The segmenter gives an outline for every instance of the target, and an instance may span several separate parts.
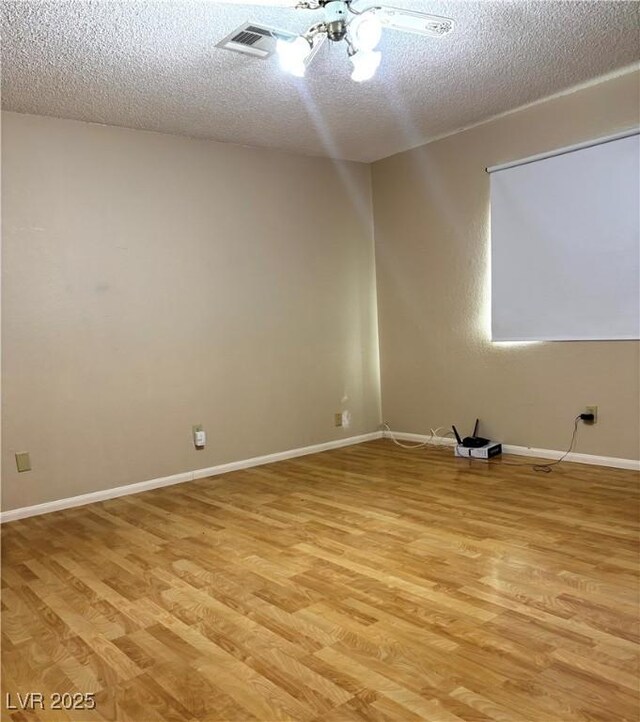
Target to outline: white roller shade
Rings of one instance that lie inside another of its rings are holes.
[[[501,169],[491,170],[492,339],[496,341],[566,340],[612,340],[640,338],[640,136],[635,134]]]

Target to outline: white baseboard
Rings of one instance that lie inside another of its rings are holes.
[[[80,506],[162,487],[186,482],[239,470],[339,448],[381,438],[383,432],[378,431],[370,433],[252,458],[192,471],[85,494],[12,510],[0,512],[0,523],[5,523],[29,517]]]
[[[566,456],[566,461],[570,462],[604,466],[632,470],[640,470],[640,460],[601,456],[572,452]],[[503,444],[503,453],[554,460],[561,458],[565,452],[554,450],[520,446],[508,444]],[[431,437],[427,435],[392,431],[393,435],[399,440],[422,442],[429,441],[435,445],[455,446],[455,440],[447,437]]]
[[[113,488],[26,507],[0,512],[0,524],[29,517],[80,506],[171,485],[177,484],[257,466],[357,444],[385,437],[385,432],[378,431],[370,433],[238,461]],[[640,461],[635,460],[593,455],[573,452],[566,457],[567,461],[625,469],[640,470]],[[560,451],[512,445],[503,445],[503,453],[556,460],[560,458],[564,452]],[[429,441],[431,437],[419,434],[393,431],[394,436],[399,440],[421,442]],[[454,446],[455,440],[445,437],[435,437],[429,442],[435,445]]]

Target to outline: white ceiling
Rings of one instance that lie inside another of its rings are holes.
[[[638,39],[638,2],[482,1],[392,1],[391,5],[450,16],[457,22],[454,32],[439,40],[385,30],[382,67],[374,80],[360,85],[350,80],[350,67],[343,44],[326,43],[303,80],[282,74],[274,57],[264,62],[214,47],[217,42],[246,20],[299,32],[323,17],[321,11],[220,4],[212,0],[165,2],[72,0],[64,2],[4,1],[2,5],[2,106],[10,110],[169,132],[224,141],[369,162],[420,144],[427,140],[570,87],[636,61],[640,55]]]

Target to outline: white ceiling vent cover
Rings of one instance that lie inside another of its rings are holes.
[[[216,44],[216,47],[242,53],[265,60],[275,52],[277,39],[291,39],[297,36],[292,33],[259,25],[255,23],[247,22],[242,25]]]

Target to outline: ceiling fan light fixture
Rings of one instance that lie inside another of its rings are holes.
[[[386,29],[440,38],[453,30],[454,24],[451,18],[381,5],[370,6],[362,11],[353,7],[359,0],[261,0],[261,4],[287,4],[301,10],[322,10],[324,18],[309,27],[305,32],[298,34],[261,27],[257,24],[248,22],[221,41],[217,46],[264,58],[276,52],[282,71],[301,78],[305,76],[306,70],[325,42],[342,42],[353,65],[351,77],[356,83],[372,79],[381,63],[381,53],[376,50]]]
[[[276,46],[280,66],[282,70],[297,77],[304,77],[306,69],[306,60],[312,51],[312,47],[308,40],[301,36],[299,36],[290,41],[278,39]]]
[[[380,64],[382,55],[381,52],[360,50],[349,57],[353,65],[353,70],[351,75],[351,79],[357,82],[363,82],[373,78]]]
[[[357,51],[373,51],[380,42],[382,34],[382,24],[378,18],[372,13],[366,13],[355,17],[348,26],[349,34],[350,39]]]

